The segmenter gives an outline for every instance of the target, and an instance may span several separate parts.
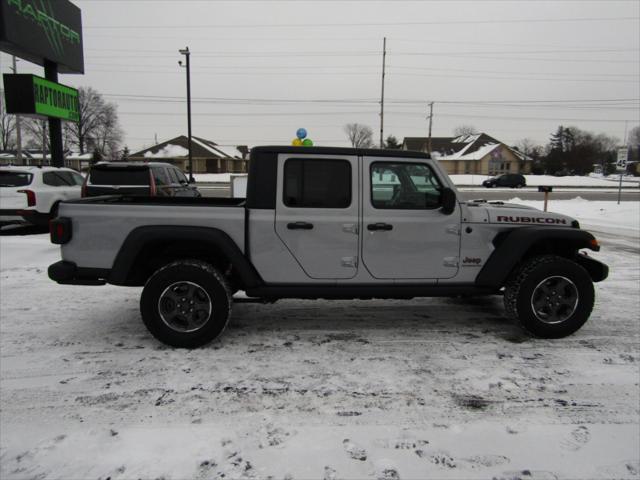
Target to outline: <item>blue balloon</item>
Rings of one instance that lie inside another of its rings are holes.
[[[307,136],[307,132],[305,128],[299,128],[296,133],[297,138],[302,139],[303,139]]]

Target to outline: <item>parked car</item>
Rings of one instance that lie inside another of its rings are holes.
[[[490,178],[484,181],[483,181],[482,185],[487,188],[500,187],[521,188],[526,186],[526,180],[524,176],[520,174],[504,174],[499,176]]]
[[[76,171],[68,168],[15,166],[9,166],[0,168],[0,223],[13,223],[25,221],[35,225],[46,225],[49,219],[56,216],[59,203],[64,200],[68,200],[81,197],[81,188],[85,178]]]
[[[200,193],[194,185],[189,183],[186,177],[180,169],[168,163],[154,162],[103,162],[92,166],[87,176],[87,180],[82,190],[82,197],[119,194],[124,195],[132,195],[168,197],[201,197]]]
[[[606,279],[608,267],[579,250],[600,250],[597,240],[571,217],[515,204],[464,201],[441,166],[426,154],[412,151],[316,147],[257,147],[252,150],[246,198],[157,198],[128,196],[82,199],[61,204],[60,217],[51,222],[51,242],[61,245],[62,260],[49,266],[49,277],[60,284],[144,286],[140,302],[142,321],[154,336],[168,345],[191,348],[206,344],[222,333],[230,317],[234,291],[243,290],[253,301],[266,303],[288,298],[331,299],[493,295],[503,297],[507,315],[539,337],[556,338],[572,334],[586,322],[594,304],[594,283]]]

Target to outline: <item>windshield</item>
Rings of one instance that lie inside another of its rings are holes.
[[[20,187],[29,185],[32,181],[33,175],[30,173],[15,171],[0,171],[0,187]]]

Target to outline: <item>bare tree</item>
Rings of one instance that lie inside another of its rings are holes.
[[[32,118],[26,120],[24,123],[24,128],[28,138],[27,145],[29,147],[34,146],[34,148],[40,149],[45,153],[49,148],[49,138],[48,121]]]
[[[467,124],[463,125],[460,125],[454,128],[453,133],[455,137],[461,136],[472,135],[479,133],[475,127],[471,125],[465,125]]]
[[[117,108],[115,104],[111,103],[106,103],[101,114],[101,119],[89,142],[93,146],[94,150],[98,150],[102,154],[103,158],[107,158],[114,161],[118,158],[119,148],[122,141],[123,133],[118,123]]]
[[[344,130],[352,146],[356,148],[371,148],[373,145],[373,130],[368,126],[356,123],[349,123],[344,126]]]
[[[90,87],[80,87],[79,92],[79,121],[67,123],[72,143],[78,147],[80,154],[84,154],[87,150],[99,149],[102,155],[110,157],[117,148],[121,140],[122,133],[118,124],[117,110],[115,104],[106,102],[100,93]]]
[[[15,133],[15,116],[7,113],[4,104],[4,95],[2,91],[0,91],[0,112],[0,146],[4,151],[15,147],[14,133]]]

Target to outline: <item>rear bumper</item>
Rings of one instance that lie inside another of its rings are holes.
[[[48,271],[49,278],[60,284],[83,285],[104,285],[111,270],[104,269],[86,268],[78,268],[76,264],[72,262],[61,260],[49,266]]]
[[[19,222],[24,221],[38,225],[45,225],[49,218],[49,214],[44,214],[32,209],[0,209],[0,221],[5,222]]]

